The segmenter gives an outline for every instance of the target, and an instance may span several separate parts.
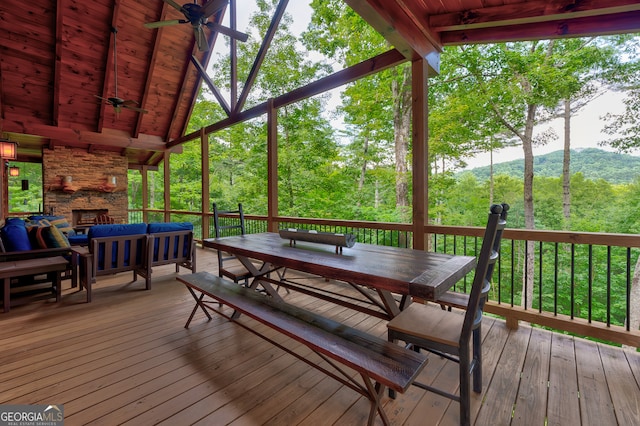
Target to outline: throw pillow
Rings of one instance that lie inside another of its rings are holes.
[[[51,248],[70,247],[70,244],[66,236],[62,233],[60,229],[55,226],[50,226],[42,229],[42,234],[43,238],[46,243],[47,248]]]

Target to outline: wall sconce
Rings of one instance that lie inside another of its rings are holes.
[[[15,166],[11,166],[10,168],[9,166],[9,176],[16,177],[20,175],[20,171],[19,167]]]
[[[109,179],[109,183],[114,186],[118,185],[117,184],[117,180],[116,176],[110,176]]]
[[[14,142],[7,139],[0,139],[0,158],[8,160],[17,160],[17,142]]]

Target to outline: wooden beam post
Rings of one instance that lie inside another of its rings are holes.
[[[1,215],[0,219],[6,219],[9,213],[8,198],[8,179],[7,168],[5,159],[0,159],[1,164],[0,167],[0,180],[2,183],[2,188],[0,197],[1,207]]]
[[[267,139],[268,183],[268,201],[267,224],[268,231],[273,232],[278,232],[278,224],[274,219],[278,214],[278,161],[277,124],[278,120],[277,115],[277,110],[274,105],[274,99],[270,98],[267,102]]]
[[[142,187],[142,198],[143,220],[144,223],[148,223],[149,196],[148,175],[148,166],[143,165],[140,171],[141,175]]]
[[[423,59],[417,59],[412,62],[412,135],[413,157],[413,191],[412,195],[413,213],[413,249],[425,250],[428,245],[428,240],[424,230],[428,220],[428,184],[427,180],[428,156],[428,126],[427,122],[428,112],[428,71],[429,67],[427,61]]]
[[[164,222],[170,222],[171,218],[169,210],[171,209],[170,196],[170,159],[171,151],[164,151],[164,181],[163,185],[164,191]]]
[[[203,127],[201,130],[201,200],[202,207],[201,208],[202,212],[201,216],[202,236],[203,239],[209,238],[210,200],[210,187],[209,176],[210,172],[209,167],[209,152],[208,137]]]

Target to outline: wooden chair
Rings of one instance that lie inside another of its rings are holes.
[[[97,215],[94,219],[94,224],[114,224],[115,222],[114,218],[106,214],[99,214],[101,215]]]
[[[218,238],[226,236],[241,235],[245,235],[245,225],[243,209],[241,203],[238,204],[237,210],[219,210],[215,202],[213,203],[214,223],[215,237]],[[236,283],[244,282],[248,286],[248,281],[252,274],[239,261],[236,257],[227,253],[218,250],[218,268],[220,277],[224,276],[231,279]],[[237,214],[237,217],[225,217],[222,221],[220,215],[226,215],[229,214]]]
[[[484,289],[488,291],[494,266],[498,258],[499,239],[502,235],[497,232],[505,228],[506,220],[501,220],[503,205],[492,205],[490,211],[478,260],[466,311],[464,315],[441,309],[439,305],[413,303],[388,323],[388,340],[393,342],[400,340],[416,350],[425,349],[459,364],[459,379],[460,385],[459,396],[419,382],[412,383],[421,388],[460,402],[460,425],[470,425],[470,404],[471,374],[473,374],[475,392],[481,392],[481,349],[479,339],[482,314],[480,303]],[[473,354],[471,360],[469,355],[472,344],[472,334],[474,335],[473,344]],[[473,330],[478,330],[476,335]]]

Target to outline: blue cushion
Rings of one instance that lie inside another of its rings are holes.
[[[70,235],[68,236],[68,240],[71,245],[87,245],[88,243],[88,235],[86,234],[76,234],[74,235]]]
[[[170,222],[168,223],[150,223],[148,226],[148,230],[149,234],[155,233],[181,231],[186,230],[193,231],[193,224],[189,222]],[[154,245],[153,261],[157,261],[159,257],[159,240],[155,238]],[[169,259],[169,239],[165,239],[163,255],[163,259]],[[179,247],[177,247],[178,237],[176,237],[174,244],[174,252],[172,257],[177,257]],[[185,242],[183,249],[183,257],[187,254],[189,249],[187,240]]]
[[[189,222],[171,222],[167,223],[149,223],[148,228],[148,233],[171,232],[176,231],[189,230],[193,230],[193,224]]]
[[[11,218],[6,220],[5,225],[0,231],[1,237],[6,250],[9,252],[14,251],[24,251],[31,250],[32,246],[30,242],[25,224],[23,219]]]
[[[139,223],[137,224],[118,224],[96,225],[91,227],[88,232],[88,237],[90,241],[93,238],[129,235],[138,235],[147,233],[147,223]]]
[[[145,235],[147,230],[147,223],[140,223],[138,224],[119,224],[97,225],[93,226],[89,229],[88,236],[89,242],[93,238],[134,235]],[[104,255],[105,249],[104,244],[100,244],[98,251],[98,270],[105,270],[105,263]],[[116,249],[117,245],[114,241],[112,249],[112,257],[111,262],[114,267],[117,263],[118,254]],[[139,240],[137,250],[136,263],[140,263],[143,255],[142,250],[142,242]],[[127,242],[124,247],[125,253],[124,252],[125,263],[128,267],[128,261],[130,254],[130,242]]]

